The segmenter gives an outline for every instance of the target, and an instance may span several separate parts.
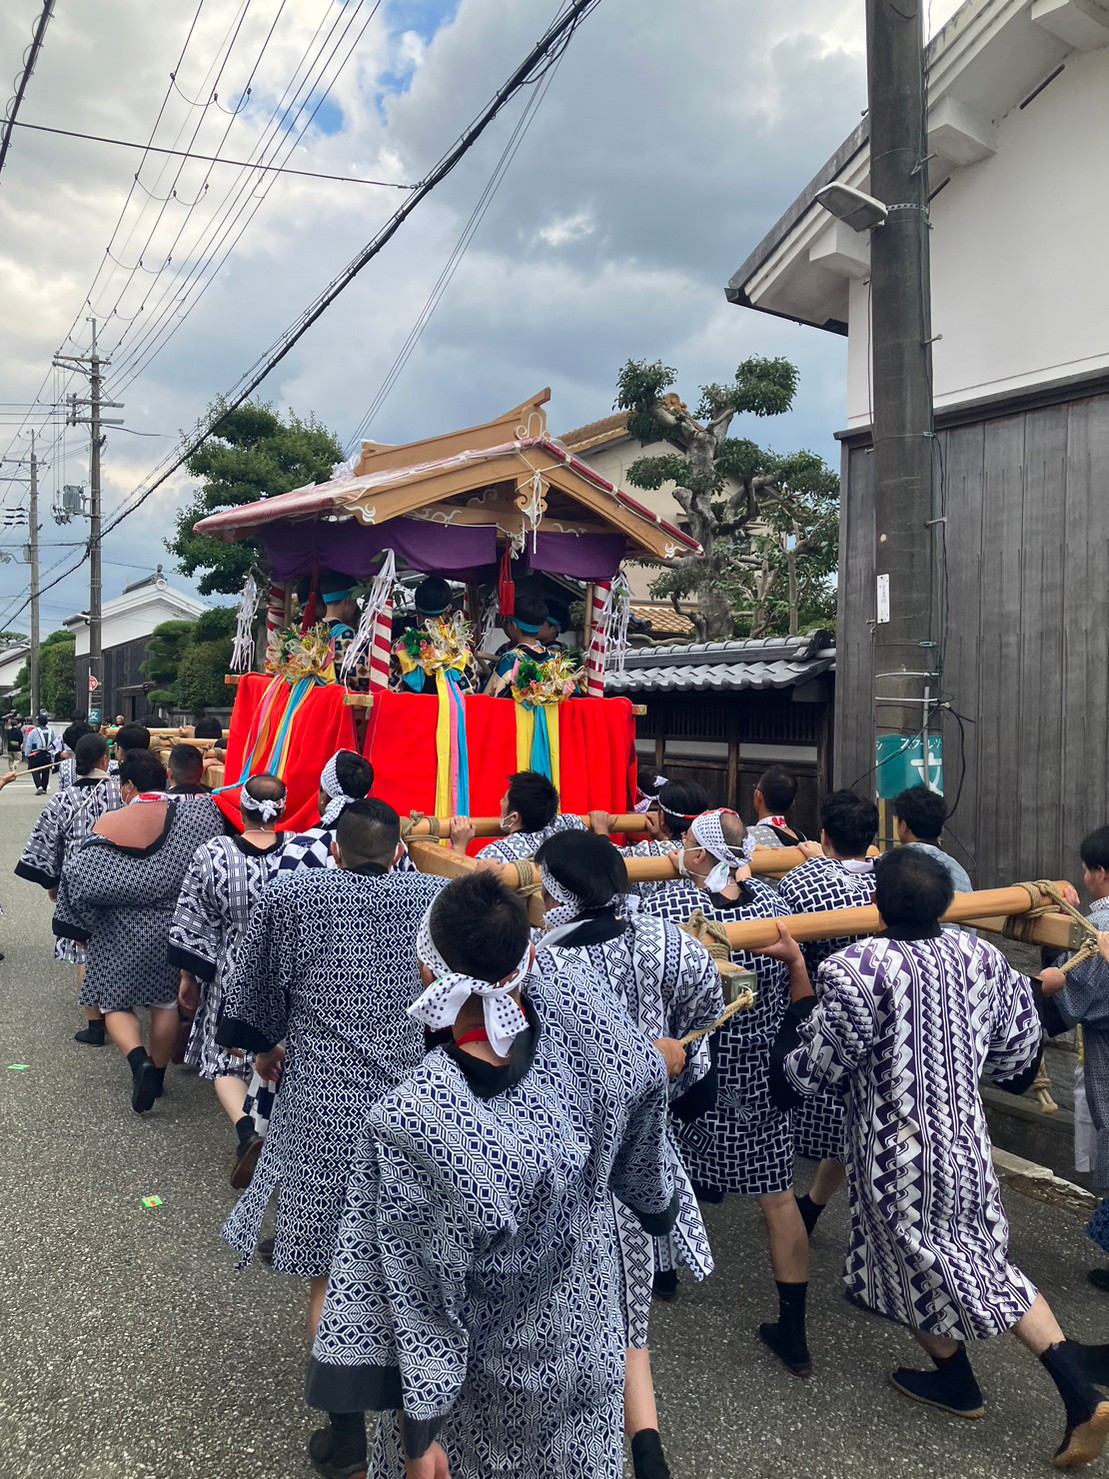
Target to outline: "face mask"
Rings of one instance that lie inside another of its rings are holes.
[[[503,833],[508,834],[512,832],[514,825],[512,818],[516,815],[514,813],[502,816],[500,820],[500,828]]]
[[[696,877],[690,870],[686,862],[686,850],[683,849],[678,853],[677,862],[678,871],[681,877],[692,880]]]

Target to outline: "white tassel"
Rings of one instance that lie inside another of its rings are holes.
[[[392,549],[387,549],[381,569],[374,580],[364,606],[358,628],[345,653],[339,676],[342,681],[355,669],[363,656],[370,653],[376,618],[385,605],[392,600],[393,592],[397,577],[395,555]]]
[[[477,644],[477,651],[484,653],[489,652],[493,634],[497,627],[499,610],[499,604],[496,590],[487,599],[479,638]]]
[[[254,572],[248,574],[241,593],[236,625],[231,663],[232,671],[243,673],[250,671],[254,658],[254,624],[259,594]]]
[[[631,591],[626,576],[621,572],[614,578],[608,620],[608,640],[606,656],[606,666],[617,673],[624,673],[629,642],[628,636],[631,614]]]
[[[330,481],[344,481],[348,480],[356,475],[356,469],[361,460],[361,454],[351,456],[344,461],[333,464],[330,471]]]

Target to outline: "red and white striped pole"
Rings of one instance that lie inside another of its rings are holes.
[[[287,624],[287,590],[286,583],[271,581],[269,588],[266,617],[266,629],[267,641],[271,634]]]
[[[392,652],[392,630],[393,602],[391,592],[378,608],[374,617],[368,667],[368,681],[371,689],[389,689]]]
[[[612,581],[598,581],[593,583],[592,627],[586,661],[586,697],[604,698],[605,669],[612,614]]]

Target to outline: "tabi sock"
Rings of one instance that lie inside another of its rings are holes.
[[[985,1404],[971,1365],[965,1345],[960,1346],[951,1356],[940,1358],[929,1351],[935,1370],[931,1372],[902,1368],[893,1373],[892,1382],[901,1392],[917,1401],[934,1406],[967,1419],[979,1418],[985,1415]]]
[[[145,1047],[140,1045],[127,1054],[127,1061],[133,1075],[137,1075],[144,1065],[148,1060],[148,1055]]]
[[[330,1461],[337,1465],[350,1465],[367,1462],[367,1441],[364,1412],[349,1413],[328,1413],[334,1444]]]
[[[158,1067],[152,1064],[156,1098],[161,1098],[164,1092],[164,1082],[166,1070],[166,1066]]]
[[[642,1429],[634,1435],[631,1442],[631,1452],[635,1479],[671,1479],[671,1474],[664,1455],[659,1434],[656,1429]]]
[[[811,1235],[819,1218],[825,1209],[825,1205],[814,1203],[809,1193],[796,1198],[798,1205],[807,1234]]]
[[[791,1344],[796,1343],[800,1348],[804,1348],[806,1343],[805,1321],[807,1290],[807,1283],[784,1283],[776,1280],[779,1302],[779,1314],[778,1325],[783,1338]]]
[[[1048,1348],[1039,1358],[1055,1384],[1063,1401],[1069,1427],[1075,1427],[1088,1421],[1100,1402],[1104,1400],[1093,1386],[1087,1373],[1081,1347],[1077,1342],[1065,1340]]]
[[[239,1143],[240,1149],[245,1148],[256,1135],[255,1125],[252,1116],[245,1114],[234,1124]]]

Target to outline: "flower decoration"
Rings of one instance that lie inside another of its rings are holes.
[[[580,689],[585,677],[584,669],[568,655],[558,655],[542,661],[524,655],[517,662],[511,677],[512,697],[519,703],[535,706],[561,703],[575,695]]]
[[[267,645],[265,669],[268,673],[279,675],[292,683],[308,678],[314,678],[322,682],[334,682],[334,646],[328,624],[320,623],[310,628],[302,635],[295,625],[277,629],[271,633]]]

